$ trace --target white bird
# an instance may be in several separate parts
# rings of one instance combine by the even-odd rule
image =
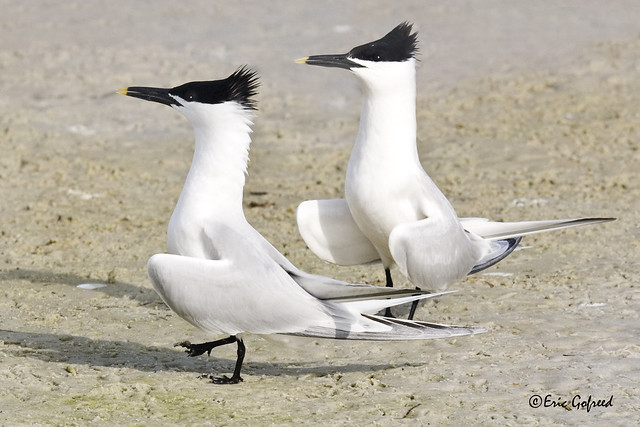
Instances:
[[[228,338],[200,344],[182,343],[191,357],[199,355],[221,345],[237,342],[238,354],[233,376],[211,379],[217,383],[236,383],[242,380],[240,373],[245,351],[244,342],[237,336],[242,333],[265,334],[284,334],[335,339],[404,340],[439,338],[484,332],[484,328],[470,328],[384,318],[373,314],[390,306],[441,295],[411,290],[400,291],[365,285],[354,285],[301,271],[293,265],[247,222],[243,213],[242,202],[254,106],[252,98],[256,93],[258,82],[256,73],[242,67],[224,80],[187,83],[170,89],[131,87],[120,89],[119,93],[168,105],[183,113],[192,124],[195,136],[195,151],[190,170],[169,224],[167,239],[170,254],[155,254],[148,262],[148,274],[155,289],[167,305],[181,317],[207,333],[228,334]]]
[[[427,174],[420,163],[416,143],[416,67],[417,37],[409,23],[402,23],[382,38],[356,47],[345,54],[311,56],[297,60],[298,63],[347,69],[357,77],[363,89],[363,99],[359,129],[347,169],[345,185],[345,199],[315,200],[302,202],[297,209],[297,221],[300,233],[309,248],[323,260],[342,265],[360,264],[380,260],[385,270],[387,286],[393,286],[390,269],[393,264],[415,285],[423,289],[442,290],[450,283],[495,264],[508,255],[525,235],[539,232],[607,221],[612,218],[589,218],[501,223],[479,218],[459,218],[451,204]],[[408,317],[412,318],[416,303]]]

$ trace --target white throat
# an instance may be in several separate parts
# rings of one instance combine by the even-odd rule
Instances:
[[[220,104],[190,104],[186,107],[175,107],[187,117],[193,126],[195,138],[195,148],[192,163],[182,191],[169,223],[167,239],[170,253],[204,258],[209,248],[199,247],[204,240],[202,234],[207,224],[213,221],[235,224],[239,222],[246,222],[242,208],[243,190],[248,159],[250,140],[252,113],[234,101]]]
[[[354,220],[360,229],[377,249],[385,266],[391,265],[392,259],[388,245],[390,233],[398,224],[421,220],[428,217],[436,218],[460,229],[454,209],[443,194],[425,172],[419,160],[416,141],[416,87],[415,58],[402,62],[367,62],[365,67],[351,69],[361,81],[364,94],[358,135],[348,164],[345,185],[345,197]]]
[[[363,89],[363,102],[359,130],[350,162],[358,159],[369,164],[384,162],[387,168],[400,167],[404,168],[413,164],[420,165],[416,145],[416,81],[415,58],[402,62],[390,62],[368,63],[369,67],[355,68],[353,72],[361,80]]]

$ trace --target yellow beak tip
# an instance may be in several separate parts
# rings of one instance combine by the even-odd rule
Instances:
[[[307,61],[309,57],[302,57],[304,58],[299,58],[295,60],[295,63],[300,64],[306,64],[306,60]]]
[[[127,95],[128,89],[128,87],[124,87],[116,90],[116,93],[123,95]]]

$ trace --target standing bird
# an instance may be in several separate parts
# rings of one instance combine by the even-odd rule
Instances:
[[[416,71],[417,33],[412,33],[412,25],[406,22],[399,25],[381,39],[355,47],[345,54],[311,56],[297,60],[298,63],[347,69],[357,77],[363,88],[363,100],[359,129],[347,169],[345,185],[345,199],[315,200],[302,202],[297,209],[297,222],[301,235],[310,249],[323,260],[343,265],[361,264],[381,259],[385,272],[387,287],[393,287],[390,269],[393,264],[419,288],[441,290],[454,281],[493,265],[511,253],[523,235],[613,220],[609,218],[590,218],[502,223],[479,218],[459,219],[451,204],[427,174],[420,163],[416,143]],[[415,312],[416,301],[409,315],[410,320]]]
[[[144,87],[121,88],[118,93],[167,105],[183,113],[192,124],[195,136],[195,150],[190,170],[169,224],[167,237],[170,254],[156,254],[147,262],[148,274],[155,289],[167,305],[181,317],[207,333],[230,335],[226,338],[200,344],[180,343],[191,357],[200,355],[220,345],[237,343],[237,359],[232,377],[211,377],[214,383],[237,383],[242,380],[240,373],[245,353],[245,345],[238,335],[242,333],[267,334],[280,334],[339,339],[380,340],[412,340],[464,335],[484,332],[484,328],[471,328],[389,319],[373,314],[390,306],[441,295],[411,290],[390,290],[375,286],[355,285],[304,272],[296,268],[247,222],[241,207],[255,103],[252,98],[256,93],[258,85],[257,74],[243,66],[224,80],[193,82],[168,89]]]

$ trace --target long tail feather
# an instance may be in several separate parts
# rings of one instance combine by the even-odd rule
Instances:
[[[548,231],[564,229],[578,226],[596,224],[615,220],[615,218],[578,218],[576,219],[548,220],[538,221],[506,222],[483,221],[474,219],[461,219],[462,226],[468,231],[490,240],[500,240]]]
[[[299,270],[297,271],[287,270],[288,274],[306,291],[317,298],[324,301],[343,302],[362,300],[366,300],[396,298],[400,298],[417,295],[425,295],[425,297],[433,297],[430,291],[424,291],[409,289],[388,288],[379,286],[352,284],[322,276],[310,274]]]
[[[415,340],[443,338],[477,334],[486,332],[486,328],[476,327],[466,327],[407,320],[362,314],[365,319],[382,328],[384,330],[360,331],[340,330],[317,328],[299,333],[294,335],[323,338],[360,340],[385,341]]]
[[[384,309],[420,300],[438,297],[446,294],[458,292],[456,291],[449,291],[434,293],[413,290],[414,295],[402,297],[390,298],[368,299],[364,300],[362,299],[343,303],[349,306],[349,308],[363,314],[372,314]]]

